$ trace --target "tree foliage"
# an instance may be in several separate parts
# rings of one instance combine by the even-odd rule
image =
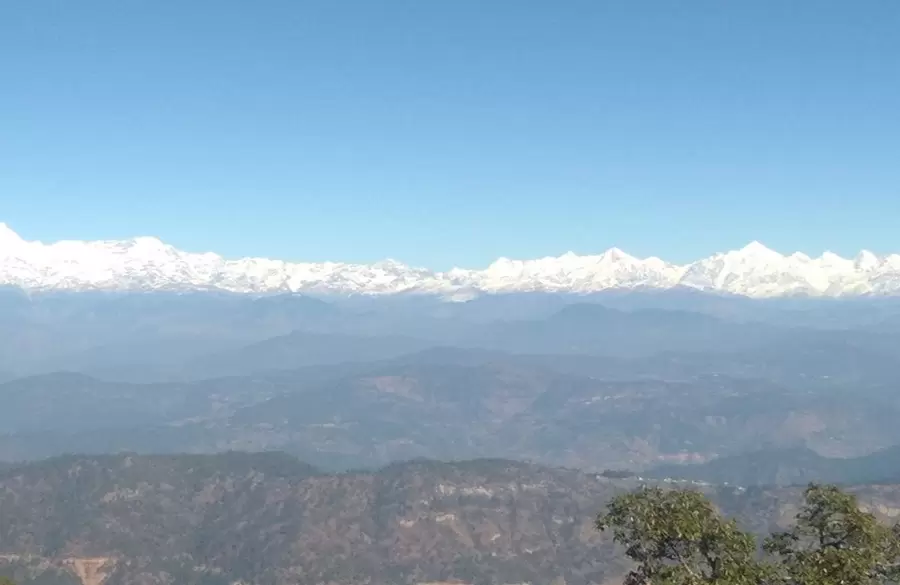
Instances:
[[[609,504],[607,513],[598,518],[597,525],[600,530],[612,530],[615,541],[625,546],[627,556],[637,563],[637,567],[627,576],[626,585],[696,585],[708,583],[749,584],[760,582],[764,567],[755,560],[756,545],[753,537],[739,529],[734,521],[722,518],[708,499],[699,492],[687,490],[665,490],[658,488],[650,488],[616,498]]]
[[[900,528],[883,526],[872,514],[861,510],[855,497],[835,487],[812,484],[804,492],[804,504],[796,516],[796,524],[791,530],[770,535],[760,549],[754,536],[740,529],[734,520],[725,519],[704,495],[697,491],[648,488],[614,498],[597,520],[598,529],[611,532],[615,541],[625,547],[627,556],[636,564],[625,580],[625,585],[867,585],[897,583],[900,576]]]
[[[782,583],[793,585],[868,585],[896,582],[898,575],[897,566],[900,550],[897,525],[892,529],[879,523],[873,515],[860,509],[855,496],[845,493],[833,486],[810,485],[805,492],[805,504],[797,516],[797,524],[792,530],[773,534],[764,543],[764,550],[777,558]]]

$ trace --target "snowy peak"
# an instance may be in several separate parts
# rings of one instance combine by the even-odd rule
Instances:
[[[0,253],[6,252],[13,247],[18,247],[25,243],[23,239],[5,223],[0,222]]]
[[[770,249],[758,241],[754,240],[742,248],[738,251],[729,254],[743,258],[750,259],[764,260],[783,259],[782,255]]]
[[[863,271],[869,271],[877,269],[880,263],[880,259],[873,253],[864,249],[855,257],[853,262],[856,269]]]
[[[618,248],[614,247],[609,249],[600,256],[605,262],[634,262],[636,259]],[[573,252],[568,253],[575,256]]]
[[[864,250],[851,260],[827,251],[816,259],[798,252],[785,256],[754,240],[739,250],[721,253],[681,266],[656,257],[639,258],[613,247],[597,255],[579,255],[573,252],[530,260],[500,258],[482,270],[456,268],[442,273],[414,267],[389,259],[367,265],[336,262],[295,263],[263,258],[225,259],[215,253],[186,253],[151,236],[119,241],[62,241],[50,244],[25,241],[7,225],[0,222],[0,284],[34,290],[221,290],[241,293],[312,292],[331,294],[379,294],[420,293],[437,294],[453,300],[465,300],[484,293],[541,291],[546,292],[589,293],[596,291],[689,288],[708,292],[744,295],[752,297],[813,296],[900,295],[900,255],[879,256]]]
[[[655,258],[643,260],[631,256],[615,247],[597,256],[580,256],[570,251],[558,257],[548,257],[532,260],[513,260],[501,258],[482,271],[454,269],[451,273],[456,277],[466,279],[471,286],[485,292],[545,291],[583,293],[616,288],[629,289],[649,287],[674,287],[680,274],[679,268]]]

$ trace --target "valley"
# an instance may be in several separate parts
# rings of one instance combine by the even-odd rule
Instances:
[[[8,374],[0,386],[0,569],[22,585],[321,584],[534,583],[612,585],[629,569],[620,549],[593,528],[593,518],[613,496],[646,484],[700,489],[749,529],[762,534],[787,521],[806,481],[827,481],[849,486],[881,519],[893,519],[900,509],[900,472],[895,464],[900,440],[896,363],[900,355],[900,305],[891,301],[769,304],[716,297],[510,295],[448,304],[436,298],[355,299],[204,294],[8,293],[0,304],[5,333],[0,358]]]
[[[191,0],[183,2],[0,1],[0,585],[900,585],[900,115],[900,2],[634,2]]]

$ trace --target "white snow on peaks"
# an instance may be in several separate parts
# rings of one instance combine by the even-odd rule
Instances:
[[[0,284],[36,290],[220,290],[245,293],[299,291],[341,294],[383,294],[415,292],[439,294],[451,300],[467,300],[482,293],[539,291],[585,293],[605,290],[670,289],[680,287],[754,297],[888,295],[900,294],[900,255],[880,256],[866,250],[849,260],[827,251],[816,259],[798,252],[785,257],[758,242],[685,265],[672,264],[655,257],[640,259],[614,248],[598,255],[581,256],[571,252],[555,257],[527,260],[499,259],[482,271],[457,268],[442,273],[408,266],[392,259],[369,265],[338,263],[293,263],[262,258],[226,259],[212,253],[198,254],[181,251],[151,236],[121,241],[62,241],[51,244],[25,241],[8,226],[0,222]]]
[[[457,271],[453,274],[477,289],[488,292],[533,291],[554,291],[587,292],[609,289],[624,288],[630,289],[646,287],[655,288],[669,288],[676,285],[681,273],[679,268],[655,258],[639,260],[613,247],[599,256],[579,256],[570,251],[562,256],[523,261],[501,258],[482,271]]]
[[[0,223],[0,250],[6,250],[9,246],[9,248],[20,245],[24,242],[16,232],[15,232],[4,223]]]

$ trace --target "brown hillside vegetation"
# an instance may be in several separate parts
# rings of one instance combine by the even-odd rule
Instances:
[[[610,538],[594,529],[594,518],[612,497],[638,486],[633,480],[600,478],[595,475],[499,460],[484,460],[450,464],[419,462],[392,465],[376,472],[322,474],[286,455],[229,453],[215,456],[134,456],[66,457],[10,468],[0,474],[0,571],[22,583],[105,585],[175,583],[222,584],[238,582],[280,585],[290,583],[551,583],[580,585],[616,582],[629,567]],[[790,522],[801,490],[721,489],[709,490],[724,512],[738,515],[746,527],[761,532]],[[860,489],[861,498],[875,511],[890,515],[900,508],[900,487],[881,486]]]

